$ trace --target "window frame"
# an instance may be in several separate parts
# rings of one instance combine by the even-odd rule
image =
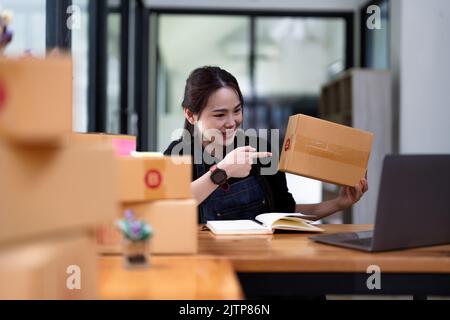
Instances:
[[[135,97],[135,105],[138,118],[138,150],[156,150],[157,146],[157,138],[156,89],[149,86],[151,82],[156,83],[158,60],[155,48],[157,41],[157,33],[158,24],[154,21],[161,14],[178,14],[182,15],[191,14],[199,15],[242,16],[250,17],[250,53],[249,58],[251,90],[254,95],[255,59],[255,48],[256,44],[255,29],[255,19],[261,17],[285,17],[342,18],[345,22],[345,70],[354,67],[354,11],[333,12],[327,11],[285,11],[281,10],[277,11],[260,10],[254,11],[244,10],[200,9],[152,8],[146,8],[141,3],[140,14],[140,19],[136,19],[136,30],[141,30],[144,32],[135,35],[136,39],[136,60],[135,58],[136,82],[141,85],[136,86]],[[153,56],[148,56],[151,51]],[[249,103],[253,103],[253,97]],[[146,69],[148,74],[144,74]]]
[[[384,2],[386,1],[389,9],[387,18],[388,22],[389,31],[387,34],[388,39],[387,40],[387,54],[388,68],[390,68],[390,61],[389,57],[391,36],[390,27],[390,0],[371,0],[361,6],[360,11],[360,64],[362,68],[371,68],[368,63],[367,54],[367,45],[368,41],[367,34],[368,31],[366,26],[367,14],[367,8],[372,5],[380,6]]]

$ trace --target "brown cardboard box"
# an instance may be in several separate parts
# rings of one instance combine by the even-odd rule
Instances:
[[[29,143],[55,142],[60,140],[64,134],[69,133],[72,127],[72,63],[70,57],[57,57],[59,58],[41,59],[0,59],[0,135],[22,142]]]
[[[0,299],[97,299],[97,258],[93,236],[83,233],[53,236],[13,245],[13,246],[0,246]],[[80,274],[79,283],[76,277],[78,273],[77,267],[79,267]],[[80,290],[76,289],[77,283],[81,285]],[[67,287],[67,281],[71,286],[72,290]]]
[[[115,135],[100,133],[71,133],[68,137],[69,143],[78,143],[91,145],[96,144],[106,145],[113,148],[116,156],[129,156],[132,151],[136,151],[136,137],[129,135]]]
[[[150,241],[149,251],[154,254],[195,254],[197,251],[197,235],[198,227],[197,204],[195,200],[190,199],[184,200],[164,200],[128,205],[126,208],[133,210],[136,218],[146,220],[155,231]],[[98,247],[101,253],[119,253],[122,251],[121,247],[122,235],[114,223],[104,225],[97,230],[97,235]]]
[[[96,148],[76,146],[70,146],[55,149],[27,148],[7,143],[0,139],[0,171],[2,175],[0,182],[0,242],[9,242],[50,232],[82,228],[113,219],[118,213],[118,207],[117,164],[111,148]]]
[[[187,199],[192,198],[191,184],[192,170],[191,160],[190,156],[176,157],[150,156],[137,158],[133,157],[122,157],[118,158],[119,166],[119,177],[120,199],[123,203],[138,202],[166,199]],[[174,163],[174,161],[183,162],[185,163]]]
[[[352,128],[304,115],[299,114],[290,117],[286,132],[279,166],[279,170],[339,185],[355,186],[366,174],[373,138],[372,133]]]

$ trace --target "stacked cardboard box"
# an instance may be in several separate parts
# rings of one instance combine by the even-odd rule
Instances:
[[[119,159],[119,172],[120,198],[124,209],[131,209],[137,218],[146,220],[152,227],[154,231],[149,248],[150,252],[157,254],[191,254],[197,252],[197,233],[198,229],[197,204],[193,198],[191,188],[192,166],[190,157],[178,157],[146,156],[137,158],[133,157],[123,157]]]
[[[92,235],[86,232],[75,232],[41,237],[22,243],[17,243],[0,249],[0,299],[97,299],[96,271],[97,263],[95,245]]]
[[[121,135],[98,133],[71,133],[65,138],[70,142],[68,143],[73,143],[90,146],[95,145],[103,145],[113,149],[116,156],[128,156],[131,152],[136,150],[136,137],[129,135]]]
[[[0,132],[2,136],[19,143],[31,143],[54,144],[59,142],[65,133],[71,132],[72,120],[72,66],[68,57],[62,57],[43,60],[37,59],[0,59]]]
[[[0,138],[0,170],[2,174],[0,181],[0,213],[1,217],[0,230],[0,243],[19,240],[44,234],[57,230],[61,231],[76,228],[81,229],[109,219],[118,211],[117,204],[112,200],[117,201],[117,178],[113,176],[116,171],[116,164],[112,149],[104,148],[92,148],[73,145],[66,145],[60,148],[50,149],[18,146],[7,142]]]
[[[91,299],[96,297],[96,272],[95,227],[117,215],[119,210],[116,169],[117,165],[112,148],[105,145],[88,146],[67,141],[66,136],[71,129],[72,99],[72,63],[69,57],[41,60],[37,59],[17,60],[0,60],[0,87],[3,97],[0,108],[0,171],[2,175],[0,182],[0,299]]]
[[[149,253],[158,254],[193,254],[197,253],[198,246],[197,241],[197,202],[193,199],[175,199],[173,200],[160,200],[123,205],[123,210],[130,209],[133,211],[137,219],[144,220],[149,223],[154,231],[149,247]],[[107,254],[116,254],[122,252],[122,235],[118,230],[114,223],[104,225],[97,230],[97,239],[99,246],[99,252]]]
[[[123,237],[116,225],[117,220],[124,218],[123,213],[130,208],[134,213],[136,218],[143,220],[150,224],[154,232],[150,242],[149,251],[154,254],[192,254],[197,252],[197,203],[192,197],[191,186],[192,165],[190,157],[165,157],[160,155],[140,153],[132,157],[134,143],[130,143],[136,137],[99,134],[76,134],[71,140],[89,144],[107,143],[115,148],[118,162],[118,173],[119,199],[121,203],[121,213],[112,221],[97,228],[97,241],[100,253],[121,253]],[[117,141],[113,146],[113,140]]]

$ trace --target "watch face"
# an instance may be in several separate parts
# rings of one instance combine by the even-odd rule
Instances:
[[[222,184],[226,181],[227,177],[225,171],[224,171],[220,169],[217,169],[212,173],[211,178],[215,184]]]

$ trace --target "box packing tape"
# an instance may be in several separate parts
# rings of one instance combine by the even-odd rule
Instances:
[[[335,144],[325,141],[301,135],[297,135],[294,144],[294,151],[304,153],[310,155],[328,159],[330,160],[347,164],[361,168],[366,168],[369,155],[367,151],[363,151]]]

